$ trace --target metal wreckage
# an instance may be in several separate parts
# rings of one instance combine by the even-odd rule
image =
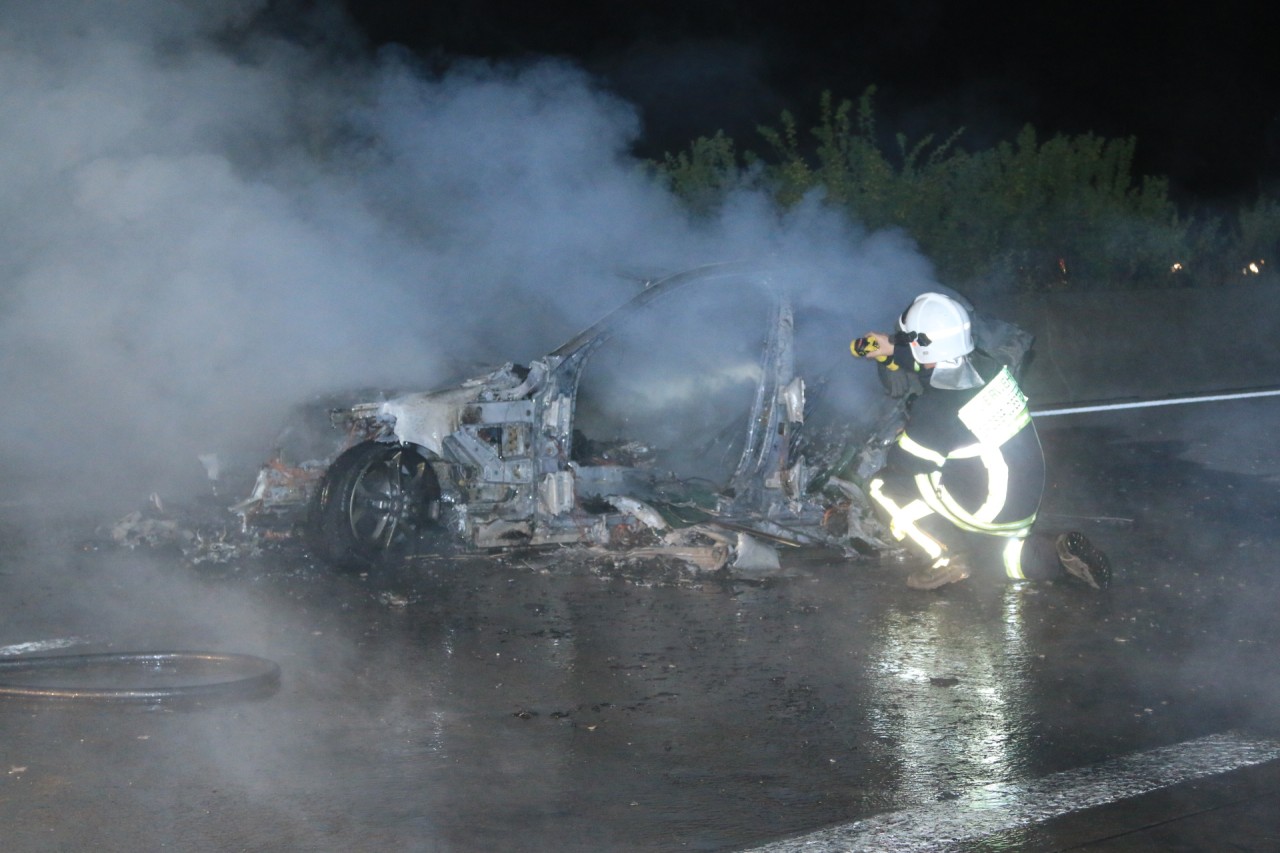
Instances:
[[[493,553],[515,549],[574,546],[607,556],[670,558],[704,571],[766,572],[780,568],[779,551],[812,548],[832,549],[847,557],[869,557],[894,547],[859,485],[880,467],[919,386],[916,379],[882,374],[886,391],[875,414],[860,423],[806,424],[806,384],[797,374],[793,311],[784,293],[775,292],[753,400],[730,441],[737,460],[724,483],[684,478],[651,464],[647,448],[638,442],[590,440],[574,427],[580,380],[590,357],[623,321],[675,290],[738,278],[771,288],[768,272],[751,265],[729,263],[700,267],[650,282],[640,294],[554,350],[522,367],[511,363],[451,387],[326,409],[329,436],[305,451],[280,449],[259,469],[249,495],[231,507],[236,529],[213,536],[182,530],[184,552],[195,561],[226,559],[267,542],[302,538],[314,558],[339,567],[366,568],[395,553]],[[975,315],[978,345],[1017,369],[1026,361],[1032,338],[1017,327]],[[112,530],[117,542],[137,541],[161,522],[136,513]]]

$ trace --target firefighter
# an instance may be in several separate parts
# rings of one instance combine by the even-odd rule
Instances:
[[[906,584],[915,589],[933,589],[968,578],[980,561],[1000,561],[1009,580],[1041,580],[1065,574],[1098,590],[1110,584],[1109,559],[1079,531],[1053,536],[1032,532],[1045,482],[1045,460],[1023,393],[1008,367],[975,348],[970,315],[964,304],[947,295],[932,292],[919,295],[901,315],[896,334],[872,332],[850,344],[854,356],[877,359],[887,369],[916,374],[924,391],[910,401],[906,423],[889,452],[885,467],[869,481],[869,495],[886,518],[893,536],[927,555],[928,566],[909,575]]]

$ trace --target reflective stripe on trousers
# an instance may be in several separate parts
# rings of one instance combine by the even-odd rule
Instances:
[[[900,506],[892,499],[883,493],[884,479],[876,478],[870,482],[869,495],[888,515],[890,522],[890,533],[899,541],[907,537],[936,561],[941,558],[946,550],[944,545],[926,534],[916,523],[920,519],[932,514],[933,510],[922,500],[917,498],[904,506]]]
[[[1026,580],[1021,561],[1022,552],[1030,528],[1020,531],[1019,535],[1010,538],[1002,550],[1002,558],[1007,578],[1017,580]]]
[[[923,531],[916,522],[936,512],[960,529],[1008,539],[1002,550],[1002,560],[1006,576],[1017,581],[1026,579],[1021,563],[1022,550],[1036,516],[1005,525],[975,526],[953,517],[943,505],[932,506],[922,498],[916,498],[904,505],[900,505],[883,492],[884,479],[874,478],[869,485],[869,496],[888,514],[890,533],[899,541],[908,538],[928,555],[936,565],[945,558],[946,546]],[[917,485],[922,486],[921,479],[928,483],[927,478],[917,478]],[[921,488],[922,492],[931,495],[932,491]]]

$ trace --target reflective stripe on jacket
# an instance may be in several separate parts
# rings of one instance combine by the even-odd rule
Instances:
[[[1034,522],[1044,485],[1044,462],[1039,440],[1029,414],[1025,397],[1008,368],[984,371],[976,358],[975,365],[987,380],[983,386],[962,391],[929,388],[913,402],[909,419],[889,457],[889,466],[912,476],[921,499],[934,511],[962,529],[1001,536],[1018,536]]]

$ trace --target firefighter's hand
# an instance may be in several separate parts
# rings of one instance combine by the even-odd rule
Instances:
[[[865,358],[880,358],[891,357],[893,353],[893,343],[888,335],[878,332],[869,332],[864,336],[856,339],[849,345],[853,356]]]

